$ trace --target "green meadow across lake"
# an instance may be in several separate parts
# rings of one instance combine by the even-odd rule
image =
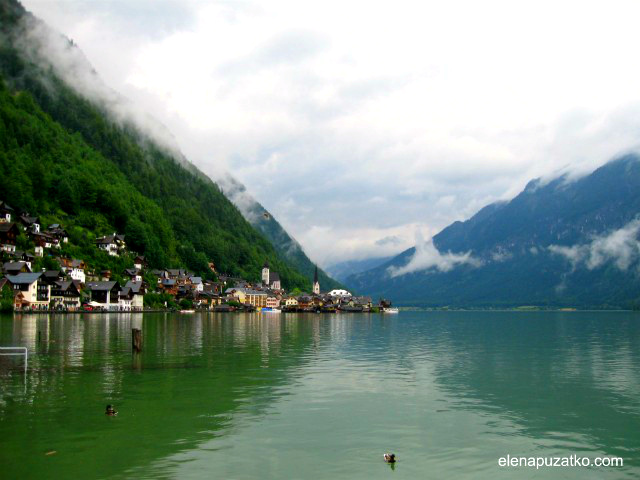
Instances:
[[[21,357],[0,357],[0,461],[2,478],[177,478],[183,479],[386,478],[638,478],[640,474],[640,314],[629,312],[402,312],[398,315],[362,314],[179,314],[9,315],[0,317],[0,346],[27,346],[30,355],[26,375]],[[625,465],[616,467],[499,467],[499,458],[506,457],[620,457]],[[142,329],[142,353],[132,354],[131,329]],[[382,454],[393,451],[399,461],[394,465],[385,464]],[[104,413],[106,404],[113,404],[119,415],[111,418]]]

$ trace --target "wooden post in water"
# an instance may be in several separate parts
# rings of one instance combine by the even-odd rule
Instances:
[[[141,329],[133,328],[132,331],[132,351],[135,352],[141,352],[142,348],[142,333]]]

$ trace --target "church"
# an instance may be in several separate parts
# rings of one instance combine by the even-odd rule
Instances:
[[[262,280],[263,284],[270,288],[274,290],[281,290],[281,284],[279,274],[276,272],[270,272],[269,265],[266,261],[262,270]]]

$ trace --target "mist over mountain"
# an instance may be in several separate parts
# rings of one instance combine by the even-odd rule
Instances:
[[[226,196],[236,205],[247,221],[262,233],[272,244],[279,254],[294,266],[300,272],[309,278],[313,278],[316,266],[306,255],[301,245],[293,238],[287,232],[270,212],[254,199],[244,186],[230,175],[226,175],[216,181]],[[318,280],[323,290],[329,290],[343,287],[340,283],[329,276],[322,269],[318,268]]]
[[[289,254],[294,242],[272,218],[280,230],[277,235],[265,235],[249,223],[216,183],[190,163],[180,152],[173,138],[166,128],[104,85],[78,47],[70,40],[49,28],[13,0],[3,0],[0,4],[0,76],[2,99],[0,134],[4,149],[0,158],[0,198],[18,210],[41,216],[45,221],[62,223],[80,243],[92,244],[92,238],[114,232],[124,233],[131,248],[147,257],[151,265],[156,267],[185,266],[202,275],[211,274],[207,263],[213,261],[218,272],[238,275],[251,280],[258,280],[263,262],[268,261],[274,271],[279,271],[284,287],[310,289],[313,266],[298,244],[295,253]],[[326,275],[320,282],[333,283]]]
[[[350,260],[333,264],[327,267],[327,272],[333,277],[340,281],[344,282],[352,275],[366,271],[374,268],[390,261],[393,257],[389,256],[387,257],[377,257],[358,260]]]
[[[422,241],[381,266],[349,277],[345,283],[363,293],[390,298],[399,304],[429,307],[508,307],[530,305],[557,307],[629,308],[637,306],[640,300],[640,157],[634,153],[609,162],[588,175],[576,180],[564,176],[545,182],[538,180],[531,181],[522,192],[510,201],[488,205],[467,221],[455,222],[428,241]]]

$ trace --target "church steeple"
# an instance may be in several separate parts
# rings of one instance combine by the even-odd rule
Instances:
[[[314,276],[313,289],[313,293],[317,295],[321,294],[320,293],[320,287],[318,279],[318,269],[316,264],[315,269]]]

